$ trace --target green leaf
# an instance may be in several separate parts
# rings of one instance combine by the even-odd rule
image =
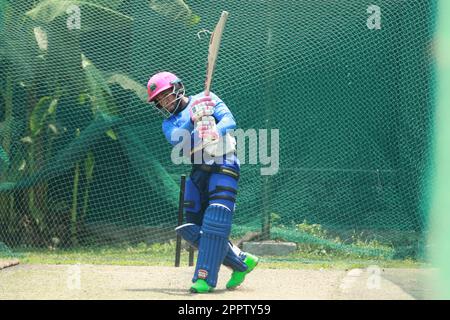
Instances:
[[[47,33],[40,27],[36,27],[33,29],[37,44],[38,44],[39,49],[43,51],[47,51],[48,47],[48,40]]]
[[[54,133],[52,134],[58,134],[58,130],[56,126],[57,125],[51,124],[48,125],[49,129]]]
[[[170,19],[174,21],[181,21],[185,23],[189,26],[194,26],[200,22],[200,17],[192,12],[189,6],[182,0],[148,0],[149,5],[151,9],[157,13]]]
[[[94,154],[92,152],[88,152],[85,162],[85,170],[87,179],[90,180],[92,179],[94,166],[95,162]]]
[[[188,20],[188,25],[190,26],[194,26],[198,24],[201,20],[201,17],[197,15],[193,14],[190,18],[189,22]]]
[[[44,126],[47,116],[54,113],[56,110],[58,100],[47,96],[41,98],[34,108],[30,116],[29,123],[31,134],[33,137],[40,133],[40,132]]]
[[[50,115],[55,113],[58,101],[56,100],[58,99],[53,99],[47,111],[47,115]]]
[[[47,97],[42,97],[33,109],[29,120],[29,125],[31,132],[32,136],[36,136],[40,131],[42,128],[45,118],[48,109],[52,101],[51,97],[45,96]]]
[[[98,112],[102,112],[110,115],[113,114],[117,114],[117,109],[113,101],[112,97],[112,93],[107,81],[105,79],[102,72],[96,68],[94,64],[87,58],[82,53],[82,66],[86,76],[87,87],[88,86],[93,107],[94,115]]]
[[[80,105],[82,105],[86,103],[86,101],[90,100],[89,99],[89,95],[85,93],[81,93],[78,98],[78,101]]]
[[[82,60],[82,66],[85,71],[87,78],[88,81],[91,88],[102,90],[106,92],[107,94],[112,95],[112,93],[107,82],[104,78],[102,72],[96,68],[94,64],[83,54],[81,54]]]
[[[77,4],[76,1],[71,1],[61,0],[57,1],[51,0],[46,0],[38,3],[36,7],[26,13],[26,15],[30,17],[34,20],[46,23],[48,23],[52,21],[56,18],[65,14],[66,14],[66,10],[72,6]]]
[[[108,82],[109,83],[114,83],[120,85],[123,89],[132,91],[138,96],[140,100],[146,103],[147,101],[147,91],[145,87],[134,80],[123,74],[116,73],[109,77]]]
[[[115,133],[112,129],[109,130],[105,133],[113,140],[117,140],[117,137]]]
[[[31,144],[33,143],[33,139],[31,137],[27,136],[20,139],[20,141],[24,143],[28,143]]]
[[[75,14],[69,10],[75,6],[79,8],[80,20],[80,29],[82,32],[96,30],[111,30],[111,28],[123,28],[127,25],[131,26],[133,18],[118,11],[117,9],[125,0],[102,1],[98,0],[83,1],[81,0],[43,0],[37,4],[34,8],[28,11],[26,15],[36,21],[47,24],[60,17],[65,17],[70,18],[69,14]]]
[[[31,21],[24,22],[11,20],[19,18],[15,16],[5,21],[2,28],[1,51],[1,57],[11,65],[15,80],[19,82],[23,81],[29,84],[34,77],[35,66],[34,65],[35,60],[39,53],[38,47],[31,23]],[[0,19],[4,18],[0,11]]]

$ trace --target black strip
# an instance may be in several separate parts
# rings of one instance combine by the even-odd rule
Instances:
[[[195,169],[204,171],[209,172],[217,172],[217,168],[214,167],[209,165],[201,164],[203,165],[194,165],[193,168]]]
[[[226,200],[228,200],[234,203],[235,202],[235,198],[230,196],[216,195],[218,196],[213,196],[209,198],[209,201],[221,199]]]
[[[218,173],[230,176],[237,180],[239,179],[239,173],[233,169],[226,167],[222,167],[207,165],[204,164],[200,165],[194,165],[194,168],[197,169],[211,173]]]
[[[216,188],[210,192],[209,193],[210,195],[224,191],[228,191],[232,193],[237,194],[237,190],[231,187],[223,186],[216,186]]]

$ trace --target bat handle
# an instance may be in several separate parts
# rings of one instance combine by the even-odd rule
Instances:
[[[204,139],[203,142],[204,145],[208,144],[217,140],[213,139]],[[210,91],[208,87],[206,89],[205,87],[204,95],[206,96],[210,96]]]

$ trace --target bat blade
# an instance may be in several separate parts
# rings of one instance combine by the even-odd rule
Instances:
[[[223,11],[219,20],[211,36],[209,44],[208,54],[208,58],[206,71],[205,84],[205,88],[204,92],[207,97],[210,93],[210,90],[217,59],[221,42],[222,36],[229,13],[227,11]],[[202,143],[191,151],[191,155],[202,149],[207,146],[218,142],[218,140],[211,140],[209,141],[202,141]]]
[[[228,16],[229,15],[227,11],[223,11],[219,20],[214,30],[210,39],[208,54],[208,59],[206,71],[205,86],[205,95],[209,95],[211,85],[218,55],[221,40],[222,36]]]

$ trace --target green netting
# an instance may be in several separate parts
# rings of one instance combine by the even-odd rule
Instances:
[[[0,241],[11,247],[47,247],[56,243],[61,247],[165,241],[175,237],[180,174],[189,174],[189,166],[171,164],[170,148],[161,131],[161,117],[146,102],[146,83],[150,75],[162,70],[173,71],[184,81],[190,95],[202,91],[209,39],[196,36],[201,29],[212,30],[223,9],[230,13],[222,43],[212,90],[228,104],[241,129],[279,129],[279,170],[275,175],[261,176],[262,164],[243,163],[232,237],[239,237],[250,231],[262,231],[261,237],[321,245],[337,250],[392,257],[420,255],[426,228],[428,203],[424,194],[428,186],[434,110],[432,45],[435,14],[433,1],[378,0],[376,4],[381,10],[381,28],[370,29],[367,24],[372,12],[367,11],[373,0],[219,1],[121,0],[109,1],[12,0],[1,2],[0,39]]]

